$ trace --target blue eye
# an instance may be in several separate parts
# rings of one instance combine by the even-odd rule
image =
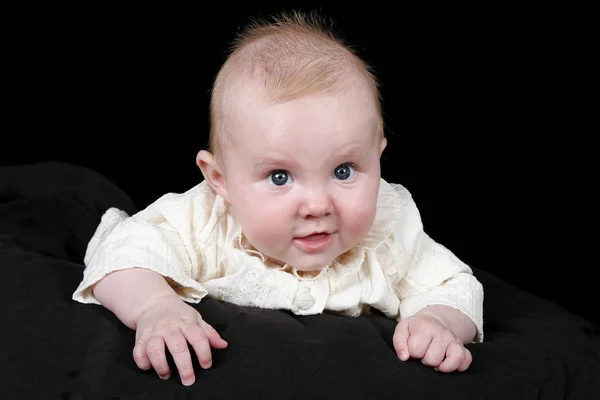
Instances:
[[[350,164],[340,164],[334,171],[334,175],[336,179],[343,180],[347,180],[351,178],[356,172],[356,168]]]
[[[283,170],[279,170],[273,172],[267,176],[267,180],[274,184],[274,185],[279,186],[285,185],[290,179],[288,172]]]

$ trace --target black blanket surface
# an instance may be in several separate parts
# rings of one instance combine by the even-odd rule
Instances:
[[[476,267],[474,272],[484,285],[485,343],[469,345],[474,361],[467,372],[447,374],[439,373],[415,360],[403,362],[396,357],[391,341],[395,323],[381,314],[356,318],[327,315],[300,317],[288,312],[241,307],[208,298],[195,306],[229,343],[229,348],[214,352],[213,368],[204,371],[196,364],[196,383],[190,387],[182,386],[175,369],[171,380],[161,381],[153,371],[140,371],[132,359],[135,333],[100,306],[79,304],[70,298],[84,274],[82,261],[86,246],[105,210],[112,206],[134,213],[135,205],[125,192],[100,174],[82,167],[58,163],[0,167],[0,360],[0,396],[4,399],[168,399],[174,398],[275,399],[590,399],[600,396],[600,331],[596,325],[550,302],[515,287]]]

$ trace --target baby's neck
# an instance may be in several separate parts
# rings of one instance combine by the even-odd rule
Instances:
[[[293,266],[287,264],[275,259],[266,257],[265,260],[265,265],[271,268],[277,268],[285,270],[292,270]],[[296,270],[297,275],[302,278],[309,278],[307,279],[313,278],[317,276],[321,273],[321,270],[317,270],[307,271]]]
[[[321,271],[322,270],[303,271],[298,270],[297,273],[301,278],[313,278],[319,275]]]

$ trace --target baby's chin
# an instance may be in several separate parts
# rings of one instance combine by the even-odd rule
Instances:
[[[342,249],[338,248],[334,249],[330,249],[330,251],[311,254],[309,254],[293,250],[286,254],[279,257],[269,256],[268,257],[271,262],[274,262],[281,267],[287,265],[295,269],[296,271],[306,273],[301,275],[317,275],[322,270],[332,265],[334,261],[340,257],[343,257],[352,247],[349,249]]]
[[[302,272],[306,274],[314,273],[317,274],[322,270],[326,268],[332,264],[336,257],[331,257],[319,256],[303,255],[300,257],[295,257],[286,262],[281,263],[282,266],[288,264],[299,272]]]

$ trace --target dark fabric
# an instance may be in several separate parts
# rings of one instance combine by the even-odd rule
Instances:
[[[196,307],[230,344],[227,349],[215,352],[213,368],[202,371],[196,363],[197,382],[191,387],[182,386],[176,373],[167,381],[161,381],[153,371],[140,371],[131,357],[135,334],[101,306],[80,304],[70,299],[83,274],[82,260],[86,245],[106,207],[113,206],[135,212],[132,200],[114,184],[93,171],[65,164],[45,163],[0,168],[0,385],[3,399],[168,399],[173,398],[280,399],[592,399],[600,394],[600,328],[556,305],[510,285],[482,270],[473,269],[485,287],[485,343],[470,346],[474,359],[471,369],[463,373],[445,374],[436,372],[417,361],[402,362],[395,356],[391,341],[395,323],[380,314],[356,318],[328,315],[300,317],[287,312],[242,307],[207,299]]]

